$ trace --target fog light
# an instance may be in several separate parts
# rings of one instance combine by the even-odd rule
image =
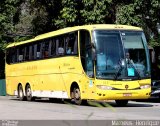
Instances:
[[[149,85],[143,85],[139,87],[142,89],[146,89],[152,87]]]

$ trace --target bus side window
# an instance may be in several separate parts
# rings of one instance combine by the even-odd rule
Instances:
[[[75,33],[68,34],[66,38],[65,39],[66,53],[67,54],[73,54],[71,55],[76,54],[77,54],[78,46],[77,48],[78,44],[77,39],[77,33],[79,32],[73,32]]]
[[[50,44],[49,49],[50,47],[49,51],[50,49],[50,56],[55,56],[56,54],[56,43],[55,39],[50,39]]]
[[[59,40],[58,47],[58,55],[61,55],[59,56],[64,55],[64,41],[63,37],[57,39]]]
[[[22,62],[23,60],[23,55],[19,55],[19,59],[18,57],[19,62]]]
[[[7,49],[6,54],[6,62],[9,64],[18,62],[17,61],[17,49],[14,47]]]
[[[37,43],[36,47],[37,45],[36,49],[37,47],[36,52],[36,59],[40,59],[41,57],[41,43]]]
[[[45,42],[42,42],[42,58],[46,58],[49,57],[49,41],[47,40],[42,40]]]
[[[29,47],[28,44],[25,48],[25,56],[24,60],[27,61],[29,60]]]
[[[75,34],[74,45],[74,54],[78,54],[78,31],[76,35]]]
[[[11,62],[11,52],[10,48],[6,50],[6,60],[7,64],[10,64]]]
[[[59,54],[58,51],[59,43],[59,39],[57,38],[55,39],[56,45],[56,56],[60,55]]]
[[[71,54],[72,50],[71,43],[71,39],[69,35],[69,33],[65,38],[65,44],[66,50],[66,54],[69,54],[67,55]]]
[[[15,63],[19,62],[18,61],[18,48],[15,48],[15,56],[14,54],[15,58]]]
[[[29,60],[34,60],[35,58],[35,52],[34,54],[35,50],[35,45],[33,44],[29,46]]]
[[[24,48],[23,47],[19,47],[18,52],[18,62],[20,62],[24,61]]]
[[[12,62],[12,49],[10,48],[6,50],[6,60],[7,64],[13,63]]]
[[[45,58],[49,57],[49,41],[47,40],[43,43],[42,54],[43,54],[43,58]]]

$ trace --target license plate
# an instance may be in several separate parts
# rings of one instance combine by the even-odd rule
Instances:
[[[123,96],[127,97],[128,96],[132,96],[132,94],[130,93],[123,93]]]

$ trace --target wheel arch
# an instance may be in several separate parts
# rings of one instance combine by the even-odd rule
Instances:
[[[79,88],[80,92],[81,90],[79,84],[75,81],[73,82],[72,83],[70,87],[70,96],[72,99],[72,94],[73,90],[75,87]]]

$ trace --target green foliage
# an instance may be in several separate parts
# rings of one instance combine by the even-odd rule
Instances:
[[[157,23],[159,23],[160,21],[160,2],[159,0],[152,0],[148,1],[144,0],[133,0],[135,1],[128,2],[128,4],[121,3],[118,7],[116,15],[117,23],[120,24],[127,24],[132,25],[139,26],[143,28],[146,34],[148,41],[150,38],[151,32],[154,36],[154,40],[151,40],[151,43],[154,44],[154,42],[160,43],[158,36]]]
[[[150,38],[149,43],[149,44],[151,47],[155,47],[160,46],[160,34],[159,34],[157,39],[153,38]]]
[[[7,42],[9,40],[10,36],[14,30],[14,24],[17,23],[13,20],[17,18],[18,18],[18,13],[17,15],[18,9],[18,7],[21,1],[22,0],[4,0],[0,1],[0,43],[1,47],[0,45],[0,50],[4,50],[6,44],[4,43]],[[16,15],[17,17],[14,16]]]
[[[55,25],[59,28],[63,28],[63,27],[79,25],[90,24],[97,24],[111,22],[109,23],[114,23],[114,20],[111,19],[115,16],[113,16],[115,12],[112,2],[112,0],[80,0],[82,1],[76,0],[62,0],[62,10],[60,11],[60,15],[59,15],[57,20],[55,21]]]
[[[32,13],[34,13],[35,16],[32,22],[33,26],[33,32],[35,35],[40,34],[47,32],[52,31],[58,28],[56,25],[56,18],[57,20],[59,15],[62,8],[62,4],[61,0],[53,0],[55,1],[47,0],[30,0]]]
[[[71,0],[62,0],[62,8],[60,12],[60,14],[57,19],[56,21],[55,19],[55,26],[56,24],[57,28],[61,28],[69,26],[73,26],[77,24],[78,21],[75,20],[78,20],[78,10],[79,12],[78,7],[78,5],[75,1]]]
[[[109,11],[107,11],[107,9],[109,10],[109,7],[111,9],[109,5],[110,1],[108,3],[108,0],[102,0],[104,1],[98,0],[93,0],[87,1],[89,0],[83,0],[84,8],[85,9],[81,10],[81,13],[84,20],[84,23],[87,24],[100,23],[98,24],[103,23],[105,23],[105,18],[108,14],[109,16]]]
[[[27,40],[33,38],[33,36],[16,36],[15,38],[14,36],[14,41],[17,42],[19,42]]]
[[[133,25],[135,25],[140,26],[142,23],[141,17],[138,16],[140,15],[135,15],[135,13],[136,13],[134,8],[134,4],[130,4],[128,5],[122,5],[118,6],[117,12],[116,17],[117,15],[117,20],[116,20],[118,24]]]
[[[0,45],[0,49],[3,51],[5,51],[6,45],[7,47],[7,43],[5,41],[1,41]]]

